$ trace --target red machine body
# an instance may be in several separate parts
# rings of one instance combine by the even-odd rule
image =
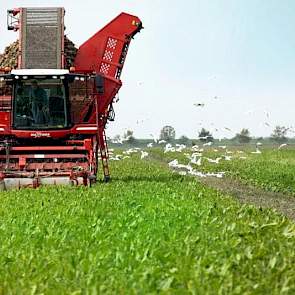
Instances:
[[[42,184],[80,184],[89,185],[97,180],[98,159],[101,158],[104,179],[109,181],[110,175],[108,165],[108,151],[105,133],[105,127],[108,120],[113,120],[113,112],[112,103],[122,84],[120,78],[130,43],[135,34],[141,30],[142,24],[138,17],[122,13],[80,46],[74,61],[74,66],[71,70],[65,69],[63,23],[64,9],[46,8],[37,8],[29,9],[22,8],[8,11],[10,19],[9,28],[20,33],[18,65],[17,70],[3,69],[0,78],[0,188],[5,189],[25,186],[36,187]],[[46,99],[40,104],[33,101],[32,95],[41,84]],[[44,28],[54,35],[56,42],[50,47],[44,33]],[[33,39],[38,34],[45,37],[38,37],[39,42],[45,44],[39,48],[30,46],[35,40],[28,40],[30,33]],[[39,115],[43,114],[43,119],[37,115],[32,114],[34,107]],[[44,54],[49,57],[44,59]]]

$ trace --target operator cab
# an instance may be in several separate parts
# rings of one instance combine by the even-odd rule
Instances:
[[[14,78],[13,105],[13,127],[16,129],[58,129],[68,127],[69,123],[67,108],[67,97],[65,81],[66,70],[58,71],[55,70],[50,73],[48,70],[39,71],[41,70],[16,70],[11,72]]]
[[[73,112],[76,112],[76,117],[80,111],[76,105],[77,96],[80,101],[80,105],[89,96],[86,91],[89,77],[84,75],[72,74],[67,70],[46,69],[42,70],[38,69],[26,69],[24,70],[12,70],[10,74],[5,75],[1,75],[0,80],[5,81],[7,85],[11,87],[12,115],[11,117],[13,129],[26,130],[46,130],[70,128],[74,123]]]

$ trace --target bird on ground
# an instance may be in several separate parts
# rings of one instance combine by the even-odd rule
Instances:
[[[202,158],[200,157],[196,163],[196,165],[201,166],[202,162],[201,164]]]
[[[212,142],[206,142],[208,143],[204,143],[203,146],[211,146],[212,144]]]
[[[278,148],[278,150],[282,149],[283,147],[287,146],[287,143],[285,143],[281,144]]]
[[[255,144],[256,148],[257,150],[259,146],[262,146],[262,143],[260,142],[258,142]]]
[[[151,134],[150,135],[153,139],[156,144],[159,140],[158,138],[157,140],[157,137],[155,135]]]
[[[253,154],[261,154],[262,153],[257,147],[255,152],[250,152]]]
[[[188,163],[188,165],[180,164],[177,159],[175,159],[167,164],[169,165],[167,166],[174,168],[181,169],[185,169],[189,171],[192,171],[193,170],[192,165],[191,167]]]
[[[224,159],[227,161],[231,161],[232,157],[233,156],[230,156],[224,155]]]
[[[199,157],[198,161],[197,159],[197,155],[193,155],[190,159],[190,163],[193,164],[200,166],[201,164],[201,157]]]
[[[137,153],[138,151],[138,150],[134,148],[131,148],[125,151],[123,151],[123,154],[125,154],[129,155],[133,153]]]
[[[110,157],[109,160],[113,160],[117,161],[121,160],[123,156],[120,154],[115,155],[114,157]]]
[[[178,160],[176,159],[173,160],[168,163],[168,164],[169,167],[173,167],[177,165],[178,165]]]
[[[198,145],[193,145],[191,148],[192,151],[198,151],[199,147]]]
[[[224,176],[225,172],[221,172],[213,173],[214,172],[205,173],[197,171],[191,167],[188,163],[188,165],[179,164],[177,159],[174,159],[174,160],[168,163],[168,166],[172,168],[180,169],[184,169],[187,171],[179,171],[178,173],[184,176],[185,175],[189,174],[193,176],[202,177],[206,177],[208,176],[221,178]]]
[[[212,163],[219,164],[219,163],[222,158],[220,157],[219,157],[215,159],[207,158],[205,159],[210,163]]]
[[[178,152],[182,152],[186,147],[186,145],[182,144],[176,144],[176,149],[174,149]]]
[[[141,159],[143,159],[148,156],[148,152],[142,151],[141,152]]]
[[[164,148],[164,153],[171,152],[175,152],[175,148],[173,147],[171,147],[173,146],[169,143],[168,142]]]

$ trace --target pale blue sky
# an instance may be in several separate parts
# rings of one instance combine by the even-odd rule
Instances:
[[[295,0],[195,0],[179,1],[175,0],[107,1],[70,1],[66,0],[26,1],[1,0],[0,21],[1,35],[0,50],[16,38],[18,34],[6,31],[6,9],[15,7],[38,6],[64,6],[66,10],[65,22],[69,36],[78,46],[119,13],[123,11],[138,15],[142,20],[145,28],[132,42],[122,76],[123,86],[120,93],[120,101],[115,106],[117,119],[109,125],[108,134],[112,136],[123,132],[126,127],[134,130],[136,137],[148,137],[150,133],[157,135],[162,126],[168,124],[175,127],[177,136],[185,135],[193,137],[202,126],[212,131],[215,137],[232,136],[242,128],[247,127],[253,135],[269,135],[275,125],[294,125],[295,91]],[[206,105],[202,108],[197,108],[192,105],[200,102]],[[230,128],[232,132],[226,131],[224,127]],[[267,118],[265,111],[270,114]]]

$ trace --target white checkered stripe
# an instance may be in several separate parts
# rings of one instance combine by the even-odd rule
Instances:
[[[105,63],[102,63],[100,67],[100,72],[104,73],[106,76],[108,74],[110,67],[110,65]]]
[[[117,40],[109,37],[108,40],[107,44],[107,48],[115,50],[113,49],[115,49],[117,44]]]
[[[109,61],[111,62],[113,57],[114,52],[107,50],[106,50],[103,57],[104,60]]]

